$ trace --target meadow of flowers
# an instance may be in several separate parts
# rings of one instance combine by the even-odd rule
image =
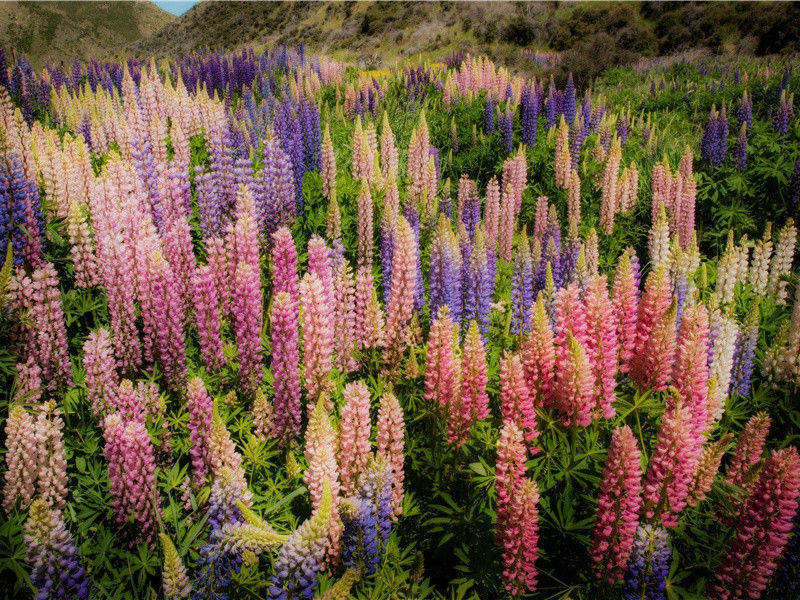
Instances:
[[[800,125],[793,111],[800,78],[791,59],[725,60],[691,56],[646,61],[608,73],[585,91],[547,76],[558,55],[529,52],[542,74],[527,78],[466,52],[398,70],[366,71],[300,49],[195,54],[157,61],[90,62],[34,69],[20,53],[0,53],[0,396],[3,424],[0,590],[6,598],[328,599],[524,598],[603,599],[795,599],[800,597],[800,283],[795,269],[800,188]]]

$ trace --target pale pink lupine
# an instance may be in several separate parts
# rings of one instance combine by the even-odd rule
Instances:
[[[9,514],[17,505],[23,510],[27,508],[33,499],[35,491],[35,484],[38,467],[38,448],[35,430],[34,420],[28,411],[20,404],[15,404],[10,410],[5,426],[6,466],[6,471],[4,475],[3,500],[3,507]]]
[[[34,424],[34,429],[37,447],[37,490],[40,497],[49,505],[62,510],[66,505],[66,498],[68,491],[67,464],[65,447],[63,437],[64,423],[60,410],[52,400],[42,405]]]
[[[273,375],[275,395],[273,405],[275,413],[274,417],[275,435],[283,444],[299,435],[301,424],[299,351],[299,316],[295,305],[286,291],[276,293],[273,299],[270,316],[272,351],[272,361],[271,370]]]
[[[225,362],[223,350],[221,329],[220,301],[217,287],[214,283],[213,272],[209,264],[195,267],[192,281],[193,293],[192,303],[197,331],[200,351],[205,365],[209,370],[219,370]]]
[[[242,263],[237,266],[236,270],[233,305],[235,318],[234,324],[235,336],[238,350],[239,376],[241,381],[247,391],[253,391],[260,386],[262,377],[262,359],[261,334],[263,327],[263,316],[261,282],[259,271],[247,263]]]
[[[402,512],[402,508],[404,493],[404,464],[405,456],[404,451],[405,427],[402,409],[394,393],[386,392],[381,398],[377,419],[376,452],[377,456],[382,457],[390,464],[392,472],[392,499],[393,513],[395,518],[399,517]]]
[[[379,304],[372,273],[371,268],[367,266],[358,267],[356,275],[354,297],[355,312],[354,321],[354,332],[356,345],[359,350],[364,350],[382,347],[385,341],[385,322],[383,312]]]
[[[414,296],[417,274],[418,247],[416,237],[408,222],[403,216],[397,216],[394,239],[395,245],[392,260],[392,275],[386,323],[386,344],[388,352],[397,354],[402,353],[410,341],[408,326],[413,314],[414,304]]]
[[[372,263],[374,227],[373,218],[373,200],[368,187],[367,183],[362,183],[357,202],[358,241],[357,250],[358,261],[360,265],[369,265]]]
[[[84,353],[83,365],[86,372],[85,381],[87,396],[95,418],[100,418],[116,403],[114,399],[119,385],[119,378],[109,332],[106,328],[100,328],[89,333],[83,347]]]
[[[83,208],[77,201],[73,201],[70,207],[67,223],[67,232],[71,246],[70,251],[75,272],[75,283],[77,288],[88,288],[98,284],[100,280],[99,265],[93,246],[86,218],[83,213]]]
[[[359,478],[367,464],[371,448],[370,437],[371,433],[370,402],[369,388],[361,381],[346,384],[343,392],[345,401],[341,411],[339,449],[339,471],[343,494],[347,496],[355,493]]]
[[[356,344],[355,322],[356,318],[355,309],[355,286],[351,265],[346,259],[342,259],[340,263],[335,267],[334,278],[335,283],[333,291],[334,299],[334,334],[336,366],[341,372],[350,372],[358,366],[354,355]]]
[[[487,248],[494,252],[497,248],[499,222],[500,216],[500,189],[496,177],[492,177],[487,184],[486,191],[484,215],[484,231],[486,240]]]
[[[327,396],[325,383],[332,367],[332,358],[334,347],[334,331],[331,307],[328,303],[321,279],[316,273],[307,272],[300,284],[300,295],[302,308],[301,319],[303,346],[304,383],[309,399],[307,410],[311,411],[319,396]]]
[[[631,428],[626,425],[614,429],[605,467],[603,472],[598,500],[598,509],[594,527],[591,557],[599,576],[603,577],[613,584],[620,580],[629,558],[638,524],[638,514],[641,503],[642,479],[641,454]]]

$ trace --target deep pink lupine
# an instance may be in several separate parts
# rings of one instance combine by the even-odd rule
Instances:
[[[770,428],[771,420],[768,414],[764,412],[758,412],[750,418],[740,434],[726,471],[726,481],[731,484],[744,489],[743,500],[749,495],[757,472],[757,467],[762,457],[764,445]]]
[[[526,382],[537,403],[543,406],[551,406],[554,398],[555,366],[555,351],[553,331],[544,304],[544,299],[540,296],[532,310],[530,332],[523,340],[521,348],[521,356]]]
[[[345,373],[355,370],[358,366],[354,353],[356,349],[356,338],[355,287],[351,265],[345,258],[335,267],[334,278],[334,332],[336,367],[341,371]]]
[[[502,577],[507,592],[515,599],[535,590],[538,578],[538,571],[535,565],[538,553],[538,505],[539,497],[538,488],[532,480],[525,478],[521,483],[512,500],[510,513],[505,526],[505,537],[502,556],[503,566]]]
[[[523,368],[519,355],[515,354],[506,354],[500,361],[500,406],[504,421],[516,423],[523,433],[525,441],[531,454],[536,454],[539,450],[535,443],[539,435],[537,427],[534,399],[531,394],[525,381]]]
[[[357,256],[359,265],[370,265],[372,262],[373,246],[374,246],[373,200],[366,182],[362,182],[361,189],[357,201],[357,217],[358,231]]]
[[[676,527],[678,523],[678,516],[685,506],[698,457],[696,452],[697,442],[694,436],[692,424],[692,416],[680,395],[674,389],[667,401],[667,407],[662,416],[662,422],[658,434],[655,448],[649,462],[644,483],[643,503],[644,515],[647,519],[659,522],[665,527]]]
[[[571,283],[565,287],[558,290],[555,299],[555,336],[556,352],[566,354],[567,350],[566,341],[571,333],[587,352],[587,335],[588,329],[585,304],[580,299],[580,287],[575,283]]]
[[[192,300],[200,350],[204,363],[208,369],[212,371],[219,370],[225,362],[222,343],[220,315],[220,306],[217,286],[214,283],[214,275],[210,265],[202,265],[195,268],[192,280],[193,295]]]
[[[33,417],[21,404],[14,404],[5,423],[6,471],[4,476],[3,499],[3,507],[9,514],[17,504],[23,510],[29,506],[34,496],[38,462],[38,450]]]
[[[497,457],[495,471],[495,488],[497,499],[496,507],[497,521],[496,536],[498,545],[503,546],[506,538],[506,528],[514,497],[525,477],[526,467],[526,453],[522,430],[518,426],[514,420],[504,419],[497,444]]]
[[[366,467],[371,448],[370,437],[371,433],[370,402],[369,388],[361,381],[346,384],[343,392],[345,403],[341,411],[339,449],[339,470],[343,494],[347,496],[354,494],[361,474]]]
[[[275,395],[273,403],[275,435],[284,444],[300,434],[301,420],[299,350],[299,316],[295,305],[286,291],[276,293],[273,299],[270,317],[272,352],[272,362],[271,369],[274,380],[273,384]]]
[[[462,358],[462,377],[461,392],[463,399],[465,412],[470,416],[470,426],[476,422],[489,416],[488,399],[486,388],[488,380],[487,363],[485,345],[476,321],[472,320],[468,328],[463,345]]]
[[[320,279],[316,273],[307,272],[300,284],[300,296],[302,308],[302,316],[301,320],[303,345],[304,381],[309,401],[306,408],[310,412],[320,396],[325,396],[326,382],[331,369],[334,344],[333,316]],[[328,399],[326,405],[327,408],[330,400]]]
[[[598,508],[593,533],[591,556],[598,574],[612,584],[620,580],[628,562],[639,520],[638,515],[641,503],[642,480],[641,453],[630,427],[624,425],[614,430],[605,467],[603,472],[598,500]]]
[[[487,184],[486,193],[484,215],[484,231],[487,248],[495,252],[497,248],[497,243],[500,212],[500,190],[496,178],[492,177]]]
[[[284,226],[273,233],[272,259],[273,266],[272,277],[273,294],[283,291],[287,292],[291,301],[299,308],[299,290],[298,259],[296,247],[290,230]]]
[[[665,268],[661,266],[655,271],[651,272],[646,281],[644,292],[638,307],[637,316],[636,339],[630,370],[631,378],[641,391],[651,388],[664,389],[666,383],[663,379],[665,362],[669,362],[669,370],[665,371],[668,379],[671,369],[671,358],[663,353],[670,351],[665,345],[670,341],[660,339],[656,329],[662,334],[667,334],[670,306],[670,295],[669,282]],[[674,339],[674,309],[672,330]]]
[[[593,357],[592,368],[595,381],[595,390],[596,412],[606,418],[611,418],[616,414],[612,404],[615,399],[616,375],[618,368],[618,341],[612,303],[609,297],[605,276],[596,276],[591,278],[585,291],[585,300],[588,328],[587,347],[592,349],[586,353]]]
[[[119,378],[109,332],[106,328],[100,328],[89,333],[83,347],[84,353],[83,365],[86,372],[85,379],[88,400],[89,400],[94,418],[100,418],[116,403],[114,399],[119,385]]]
[[[798,510],[798,498],[800,494],[800,457],[795,447],[790,447],[773,451],[766,460],[751,494],[741,514],[737,529],[717,572],[717,578],[709,593],[715,598],[723,600],[755,599],[760,598],[775,569],[791,533],[793,520]]]
[[[634,249],[628,249],[621,255],[615,273],[612,290],[612,302],[619,346],[619,356],[620,372],[627,373],[630,368],[630,362],[634,354],[636,339],[638,299],[638,289],[631,261],[631,254]]]
[[[213,403],[202,380],[198,377],[193,377],[188,381],[186,407],[189,414],[188,426],[191,445],[189,452],[191,458],[193,483],[197,486],[204,484],[211,471],[212,467],[209,452]]]
[[[455,325],[446,306],[440,309],[431,324],[428,340],[425,387],[425,398],[430,401],[436,402],[448,419],[448,438],[462,427],[460,423],[452,424],[454,420],[459,420],[464,418],[460,389],[461,379],[461,359],[458,351]]]
[[[412,318],[414,306],[414,296],[417,274],[418,247],[416,237],[407,220],[403,216],[398,216],[395,221],[394,250],[392,258],[392,271],[389,304],[387,308],[386,339],[387,352],[392,356],[403,352],[410,341],[408,333],[408,325]]]
[[[33,357],[41,369],[43,381],[50,390],[55,389],[58,384],[70,385],[72,381],[70,361],[67,342],[65,316],[62,308],[57,276],[55,269],[50,262],[42,262],[29,277],[21,271],[17,272],[9,284],[10,306],[26,317],[20,325],[20,337],[24,346],[23,353],[27,356]]]
[[[701,444],[711,418],[708,405],[708,365],[707,356],[709,328],[708,313],[706,307],[699,303],[683,312],[677,344],[676,358],[673,373],[673,385],[681,395],[692,416],[692,421],[696,441]],[[697,453],[702,450],[698,446]]]
[[[233,303],[235,319],[234,324],[235,337],[238,351],[239,377],[246,390],[253,391],[260,386],[262,377],[262,359],[261,334],[263,327],[263,317],[261,283],[259,271],[254,267],[246,263],[237,264],[236,272]]]
[[[377,417],[376,454],[390,464],[392,472],[392,501],[394,518],[401,516],[404,493],[404,466],[405,456],[404,451],[405,429],[403,412],[395,394],[391,392],[386,392],[381,399]]]

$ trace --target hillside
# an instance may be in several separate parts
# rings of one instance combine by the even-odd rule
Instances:
[[[372,67],[411,57],[439,56],[458,50],[487,54],[514,66],[526,66],[519,49],[554,50],[563,53],[562,66],[590,79],[608,66],[631,62],[641,56],[651,56],[704,47],[715,53],[749,53],[763,54],[784,51],[800,38],[800,6],[790,3],[662,3],[457,2],[336,2],[282,2],[250,3],[211,1],[201,3],[151,37],[133,45],[138,53],[162,55],[205,48],[233,48],[251,43],[303,43],[312,49],[344,54]]]
[[[75,54],[82,58],[113,54],[131,43],[157,32],[175,18],[150,2],[138,1],[102,2],[79,1],[75,2],[0,2],[0,45],[26,53],[36,65],[51,60],[71,60]]]

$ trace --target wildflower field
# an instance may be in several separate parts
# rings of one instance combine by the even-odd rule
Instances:
[[[78,62],[36,69],[18,52],[0,53],[0,387],[2,506],[0,510],[0,597],[11,599],[454,599],[800,599],[800,292],[796,223],[800,209],[800,128],[793,98],[800,88],[796,58],[721,59],[698,56],[646,60],[609,71],[586,88],[548,75],[559,54],[524,51],[535,74],[518,75],[484,57],[457,52],[438,61],[372,72],[293,47],[118,62]]]

